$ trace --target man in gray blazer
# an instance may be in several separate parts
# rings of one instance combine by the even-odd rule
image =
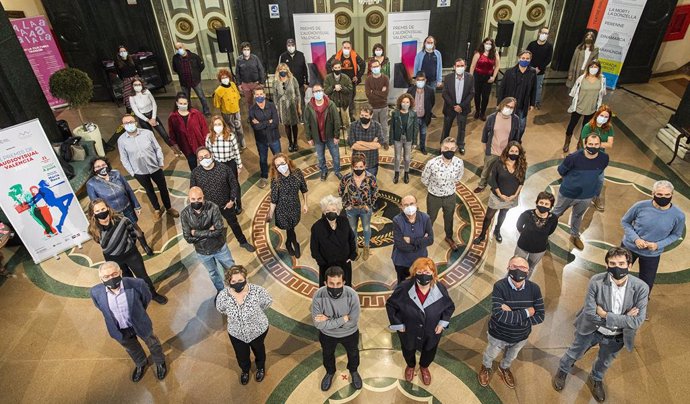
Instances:
[[[474,80],[473,76],[466,72],[466,62],[461,58],[457,58],[454,64],[454,72],[443,77],[443,86],[442,97],[444,101],[444,106],[443,110],[444,118],[444,122],[441,140],[445,139],[450,136],[450,131],[454,120],[457,121],[458,131],[456,138],[457,146],[460,154],[465,155],[465,130],[467,117],[471,110],[471,102],[474,97]]]
[[[561,391],[565,385],[566,378],[572,366],[593,346],[599,345],[599,352],[587,382],[593,397],[601,403],[606,399],[603,384],[603,376],[624,345],[628,351],[632,351],[634,339],[637,330],[645,321],[649,293],[649,289],[645,282],[628,274],[633,262],[631,251],[621,247],[614,247],[609,250],[605,257],[608,272],[594,275],[590,280],[584,306],[577,315],[575,322],[575,340],[560,360],[559,368],[553,379],[553,386],[556,391]]]

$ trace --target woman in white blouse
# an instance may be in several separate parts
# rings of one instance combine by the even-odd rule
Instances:
[[[240,383],[245,386],[249,381],[249,371],[251,366],[250,351],[254,353],[256,366],[255,381],[260,382],[265,378],[265,368],[266,354],[264,341],[268,331],[268,320],[264,312],[272,304],[272,298],[263,287],[247,283],[247,271],[243,266],[235,265],[226,271],[225,278],[226,288],[219,292],[216,298],[216,307],[219,312],[227,316],[227,330],[241,370]]]
[[[145,87],[144,82],[137,77],[133,82],[134,95],[129,97],[129,101],[132,111],[138,119],[140,127],[153,131],[154,127],[166,144],[171,145],[168,133],[157,115],[157,104],[151,92]]]

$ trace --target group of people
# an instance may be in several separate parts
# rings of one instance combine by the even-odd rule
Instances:
[[[241,370],[240,384],[250,382],[251,352],[255,355],[257,383],[266,377],[265,339],[270,325],[264,312],[273,301],[266,289],[249,282],[246,268],[235,263],[227,241],[225,222],[229,225],[240,247],[255,252],[236,218],[243,210],[238,175],[243,168],[240,154],[246,145],[239,115],[240,90],[248,103],[248,116],[259,152],[260,188],[270,185],[269,219],[285,232],[285,251],[299,259],[302,248],[295,229],[310,207],[306,177],[287,154],[281,152],[279,122],[284,126],[291,152],[297,150],[297,124],[302,121],[307,142],[315,148],[322,182],[327,180],[329,172],[324,150],[330,151],[338,192],[320,199],[321,217],[311,225],[310,253],[318,266],[318,289],[312,298],[311,315],[319,336],[326,373],[319,387],[328,391],[335,375],[335,350],[338,343],[345,347],[353,388],[362,389],[358,352],[360,301],[353,284],[352,262],[370,258],[371,218],[377,208],[379,148],[394,147],[394,183],[399,183],[401,164],[404,184],[410,182],[409,169],[413,145],[426,155],[426,131],[432,117],[436,88],[442,88],[444,122],[439,155],[428,160],[421,174],[427,212],[421,211],[416,194],[403,196],[399,213],[394,218],[392,264],[398,283],[386,304],[390,330],[399,335],[405,364],[404,378],[412,382],[418,362],[420,378],[425,385],[431,384],[431,366],[442,334],[450,325],[455,306],[427,249],[434,244],[433,224],[443,209],[444,242],[454,251],[461,247],[455,236],[456,189],[464,173],[465,125],[475,99],[475,119],[485,120],[481,140],[485,145],[484,164],[475,194],[491,187],[486,213],[472,244],[485,243],[490,230],[496,242],[502,243],[501,227],[509,209],[517,206],[527,173],[526,152],[522,144],[528,110],[540,107],[543,74],[552,57],[547,28],[542,28],[536,41],[519,54],[518,64],[507,71],[499,86],[497,111],[486,116],[489,95],[498,71],[498,53],[491,37],[481,42],[467,73],[465,60],[458,58],[450,75],[441,76],[441,55],[430,36],[416,59],[414,84],[398,98],[393,113],[388,117],[387,90],[390,64],[380,43],[373,47],[374,56],[365,63],[348,42],[328,62],[330,71],[324,83],[311,86],[312,100],[305,101],[306,71],[298,68],[304,60],[291,39],[276,71],[271,103],[263,89],[264,69],[245,42],[234,82],[229,70],[220,70],[213,103],[222,113],[211,118],[211,131],[202,113],[189,107],[189,92],[179,94],[166,132],[156,115],[155,101],[134,78],[130,105],[134,114],[122,117],[124,133],[118,141],[122,166],[144,187],[158,221],[164,213],[180,219],[184,240],[193,245],[217,292],[216,308],[228,318],[227,330]],[[613,141],[610,107],[604,104],[605,82],[590,33],[574,55],[570,116],[563,152],[567,153],[574,128],[584,116],[578,150],[566,156],[557,168],[562,180],[557,197],[548,192],[539,192],[533,209],[526,209],[517,220],[518,239],[505,276],[494,284],[486,347],[478,373],[479,384],[487,387],[493,374],[493,361],[504,351],[497,373],[513,389],[517,381],[509,368],[530,335],[532,325],[543,323],[546,311],[540,287],[530,279],[546,251],[560,216],[571,206],[570,240],[577,250],[585,248],[579,232],[582,219],[590,205],[603,212],[604,175]],[[654,183],[651,199],[635,203],[621,219],[625,234],[620,247],[611,248],[603,259],[608,272],[592,277],[583,309],[576,317],[575,341],[562,357],[552,387],[562,391],[570,368],[594,345],[601,346],[588,383],[595,399],[604,401],[603,376],[622,346],[632,350],[635,332],[645,320],[647,304],[663,250],[683,235],[685,216],[672,202],[674,185],[664,180]],[[159,380],[168,372],[162,350],[145,309],[151,299],[163,305],[168,299],[156,292],[136,245],[137,240],[148,255],[155,254],[137,223],[142,208],[127,181],[104,157],[92,161],[93,177],[88,181],[90,236],[101,245],[106,261],[98,270],[103,284],[92,288],[93,303],[103,312],[110,335],[123,345],[136,364],[131,380],[140,381],[147,366],[137,335],[150,347]],[[175,152],[185,155],[191,170],[189,203],[180,213],[172,208],[163,170],[163,153],[150,128],[155,128]],[[365,91],[370,103],[359,108],[359,119],[354,120],[353,88],[361,82],[366,68]],[[341,173],[339,145],[343,135],[351,149],[351,172]],[[639,260],[639,279],[628,274],[634,262]],[[454,120],[458,126],[456,138],[449,136]],[[181,59],[194,55],[179,46]],[[153,188],[157,185],[163,208]],[[352,120],[346,131],[341,122]],[[268,149],[274,154],[269,166]]]

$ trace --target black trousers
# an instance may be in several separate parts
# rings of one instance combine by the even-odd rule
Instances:
[[[136,366],[141,367],[147,365],[147,356],[140,343],[137,338],[138,337],[144,341],[148,347],[151,353],[152,359],[155,364],[161,364],[165,363],[165,358],[162,347],[158,338],[153,334],[147,337],[142,336],[138,336],[132,327],[121,329],[123,336],[123,341],[118,341],[125,349],[135,363]]]
[[[268,328],[263,334],[248,343],[242,341],[230,335],[229,337],[235,353],[238,364],[243,373],[247,373],[250,371],[251,365],[250,351],[254,353],[256,368],[259,369],[265,369],[266,353],[264,342],[268,331]]]
[[[582,123],[582,128],[590,121],[594,114],[582,115],[576,112],[572,112],[566,131],[566,135],[570,138],[573,134],[573,132],[579,120],[584,116]]]
[[[242,210],[241,195],[241,187],[239,183],[239,175],[237,162],[233,159],[230,160],[223,163],[232,169],[233,172],[235,176],[236,182],[237,187],[240,192],[238,194],[237,199],[235,202],[240,210],[241,208]]]
[[[654,256],[650,257],[646,256],[642,256],[632,252],[633,262],[634,264],[639,258],[639,278],[645,282],[648,285],[650,294],[651,294],[652,288],[654,284],[660,261],[660,256]]]
[[[135,247],[119,256],[113,256],[104,254],[105,261],[114,261],[119,265],[124,277],[135,277],[144,280],[152,294],[152,295],[156,295],[154,284],[146,271],[143,259],[137,248]]]
[[[162,169],[160,169],[150,174],[135,174],[134,176],[136,179],[145,190],[148,198],[155,210],[160,210],[161,208],[153,186],[154,182],[158,188],[163,205],[167,209],[171,209],[171,201],[164,174]]]
[[[319,335],[319,340],[321,345],[323,357],[323,364],[328,374],[333,374],[336,372],[335,357],[335,351],[338,344],[342,344],[346,351],[348,360],[347,369],[351,372],[357,371],[360,362],[358,345],[359,337],[359,331],[357,331],[348,336],[339,338],[328,336],[320,332]]]
[[[225,218],[239,244],[247,243],[247,240],[238,221],[235,211],[234,207],[229,209],[222,206],[218,208],[220,208],[221,215]]]
[[[441,143],[446,138],[450,136],[450,132],[454,121],[458,122],[457,123],[456,145],[460,148],[465,148],[465,139],[467,116],[461,113],[453,113],[456,115],[444,115],[444,120],[441,139]]]
[[[288,137],[289,145],[292,146],[297,145],[298,127],[298,125],[284,125],[287,139]]]
[[[161,137],[168,146],[171,146],[171,142],[169,136],[165,127],[158,116],[156,118],[157,125],[153,128],[148,121],[138,118],[139,126],[146,129],[153,131],[155,130]],[[150,119],[152,116],[152,112],[148,112],[143,114]]]
[[[491,91],[493,84],[488,82],[492,75],[485,75],[474,73],[474,81],[475,93],[474,98],[476,111],[480,113],[480,115],[485,115],[488,104]]]
[[[421,353],[419,363],[420,367],[428,368],[433,361],[437,352],[438,344],[436,344],[432,349],[428,350],[421,350]],[[402,346],[402,353],[406,363],[408,367],[416,367],[416,349],[409,350],[405,349],[404,344]],[[402,337],[401,340],[402,343]]]
[[[411,275],[409,271],[410,267],[408,266],[404,266],[394,265],[397,276],[397,283],[400,284]]]
[[[344,272],[344,278],[343,276],[344,283],[348,286],[352,287],[352,266],[351,262],[339,262],[335,263],[330,263],[323,266],[319,265],[319,287],[324,286],[326,280],[325,273],[327,269],[333,266],[338,266],[342,268]]]
[[[481,236],[485,236],[491,224],[493,218],[498,211],[498,216],[496,224],[494,230],[494,234],[500,234],[500,230],[509,209],[501,209],[499,210],[491,208],[487,208],[486,214],[482,224]]]

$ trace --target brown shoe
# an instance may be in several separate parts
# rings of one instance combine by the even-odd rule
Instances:
[[[179,218],[179,213],[176,209],[172,208],[170,208],[166,210],[166,213],[174,218]]]
[[[404,374],[405,376],[405,380],[409,382],[412,382],[414,378],[415,368],[413,367],[406,367],[405,370]]]
[[[454,241],[452,238],[447,237],[446,236],[445,241],[450,247],[453,251],[456,251],[459,247]]]
[[[162,217],[163,212],[164,211],[159,209],[154,211],[154,217],[157,221],[158,220]]]
[[[508,369],[504,369],[499,366],[499,373],[501,377],[501,378],[509,388],[514,389],[515,387],[515,380],[513,375],[509,368]]]
[[[487,368],[482,364],[480,371],[478,374],[478,379],[479,383],[482,387],[486,387],[489,385],[491,378],[492,373],[492,369],[491,368]]]
[[[428,386],[431,382],[431,375],[429,369],[420,366],[420,374],[423,384]]]
[[[484,192],[482,191],[486,188],[482,186],[478,186],[472,191],[475,193],[479,193]]]
[[[584,248],[584,244],[580,237],[572,236],[570,238],[571,243],[572,242],[576,249],[583,250]]]

